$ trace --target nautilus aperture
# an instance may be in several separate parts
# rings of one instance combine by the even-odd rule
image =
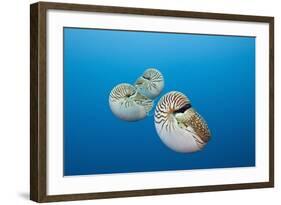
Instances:
[[[161,72],[154,68],[150,68],[146,70],[145,71],[141,77],[139,77],[135,83],[135,86],[138,90],[141,93],[145,96],[149,97],[151,99],[157,98],[163,89],[164,85],[164,79],[162,74],[161,73]]]
[[[147,97],[139,93],[134,86],[131,85],[126,83],[122,83],[114,87],[111,92],[109,96],[109,103],[111,110],[112,111],[114,115],[123,120],[130,121],[135,121],[140,120],[146,117],[149,112],[152,108],[153,104],[153,101]]]
[[[185,153],[191,152],[195,152],[201,150],[207,143],[210,140],[211,134],[208,128],[207,124],[203,118],[192,108],[190,100],[183,94],[177,91],[173,91],[164,95],[159,101],[156,107],[155,112],[154,118],[156,130],[160,138],[166,146],[175,151]]]

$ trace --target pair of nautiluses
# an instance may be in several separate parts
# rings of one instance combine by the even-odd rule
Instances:
[[[161,97],[155,109],[154,118],[154,123],[158,134],[163,143],[172,150],[183,153],[194,152],[201,150],[207,143],[210,139],[211,135],[206,122],[195,110],[191,105],[190,101],[182,92],[172,91]],[[153,100],[158,96],[159,96],[164,87],[164,78],[159,70],[152,68],[148,68],[136,81],[134,85],[126,83],[122,83],[114,87],[111,92],[109,98],[109,104],[114,115],[123,120],[130,121],[137,121],[147,117],[153,106]]]

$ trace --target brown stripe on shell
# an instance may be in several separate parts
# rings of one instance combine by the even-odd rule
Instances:
[[[125,83],[121,84],[117,86],[111,91],[110,96],[110,100],[114,102],[115,101],[117,101],[123,99],[127,97],[129,97],[135,94],[136,90],[133,86],[129,84],[128,84]]]
[[[173,91],[163,96],[160,100],[156,107],[155,112],[155,121],[156,123],[161,125],[161,129],[165,129],[166,131],[170,132],[175,129],[175,126],[173,121],[175,121],[174,117],[173,116],[173,112],[179,109],[184,106],[190,102],[186,96],[179,92]]]
[[[157,89],[157,87],[156,83],[163,81],[163,77],[161,73],[158,70],[154,69],[149,69],[145,71],[142,77],[142,78],[147,80],[146,88],[149,90],[152,90],[152,88]],[[141,84],[141,81],[137,81],[136,85]]]

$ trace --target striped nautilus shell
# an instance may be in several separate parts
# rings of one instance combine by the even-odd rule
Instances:
[[[140,120],[146,117],[149,112],[152,108],[153,104],[153,101],[148,98],[149,97],[144,96],[138,92],[137,91],[135,87],[129,84],[125,83],[121,83],[113,88],[109,96],[109,105],[114,115],[123,120],[130,121],[135,121]]]
[[[145,71],[141,77],[139,77],[135,83],[135,86],[138,90],[141,93],[145,96],[150,97],[148,98],[153,99],[155,98],[160,94],[163,89],[164,85],[164,79],[162,74],[161,73],[161,72],[154,68],[150,68],[146,70]]]
[[[177,91],[173,91],[164,95],[157,104],[154,117],[156,130],[159,136],[163,143],[173,150],[177,152],[187,153],[188,152],[195,152],[201,150],[206,144],[210,140],[211,134],[206,123],[202,117],[192,108],[190,100],[183,94]]]

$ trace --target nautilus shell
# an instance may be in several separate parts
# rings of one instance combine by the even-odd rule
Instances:
[[[175,151],[184,153],[191,152],[195,152],[201,150],[206,144],[210,140],[211,134],[206,123],[202,117],[192,108],[190,100],[183,94],[177,91],[173,91],[166,94],[161,98],[156,107],[154,117],[156,130],[160,138],[166,146]]]
[[[139,92],[145,96],[150,97],[148,98],[153,99],[155,98],[160,94],[163,89],[164,85],[164,79],[162,74],[158,70],[153,68],[150,68],[146,70],[145,71],[141,77],[139,77],[135,83],[135,87],[137,88]]]
[[[130,121],[135,121],[140,120],[146,117],[149,112],[152,108],[153,104],[153,101],[147,97],[139,93],[135,87],[131,85],[126,83],[122,83],[114,87],[111,92],[109,96],[109,103],[111,110],[112,111],[114,115],[123,120]]]

